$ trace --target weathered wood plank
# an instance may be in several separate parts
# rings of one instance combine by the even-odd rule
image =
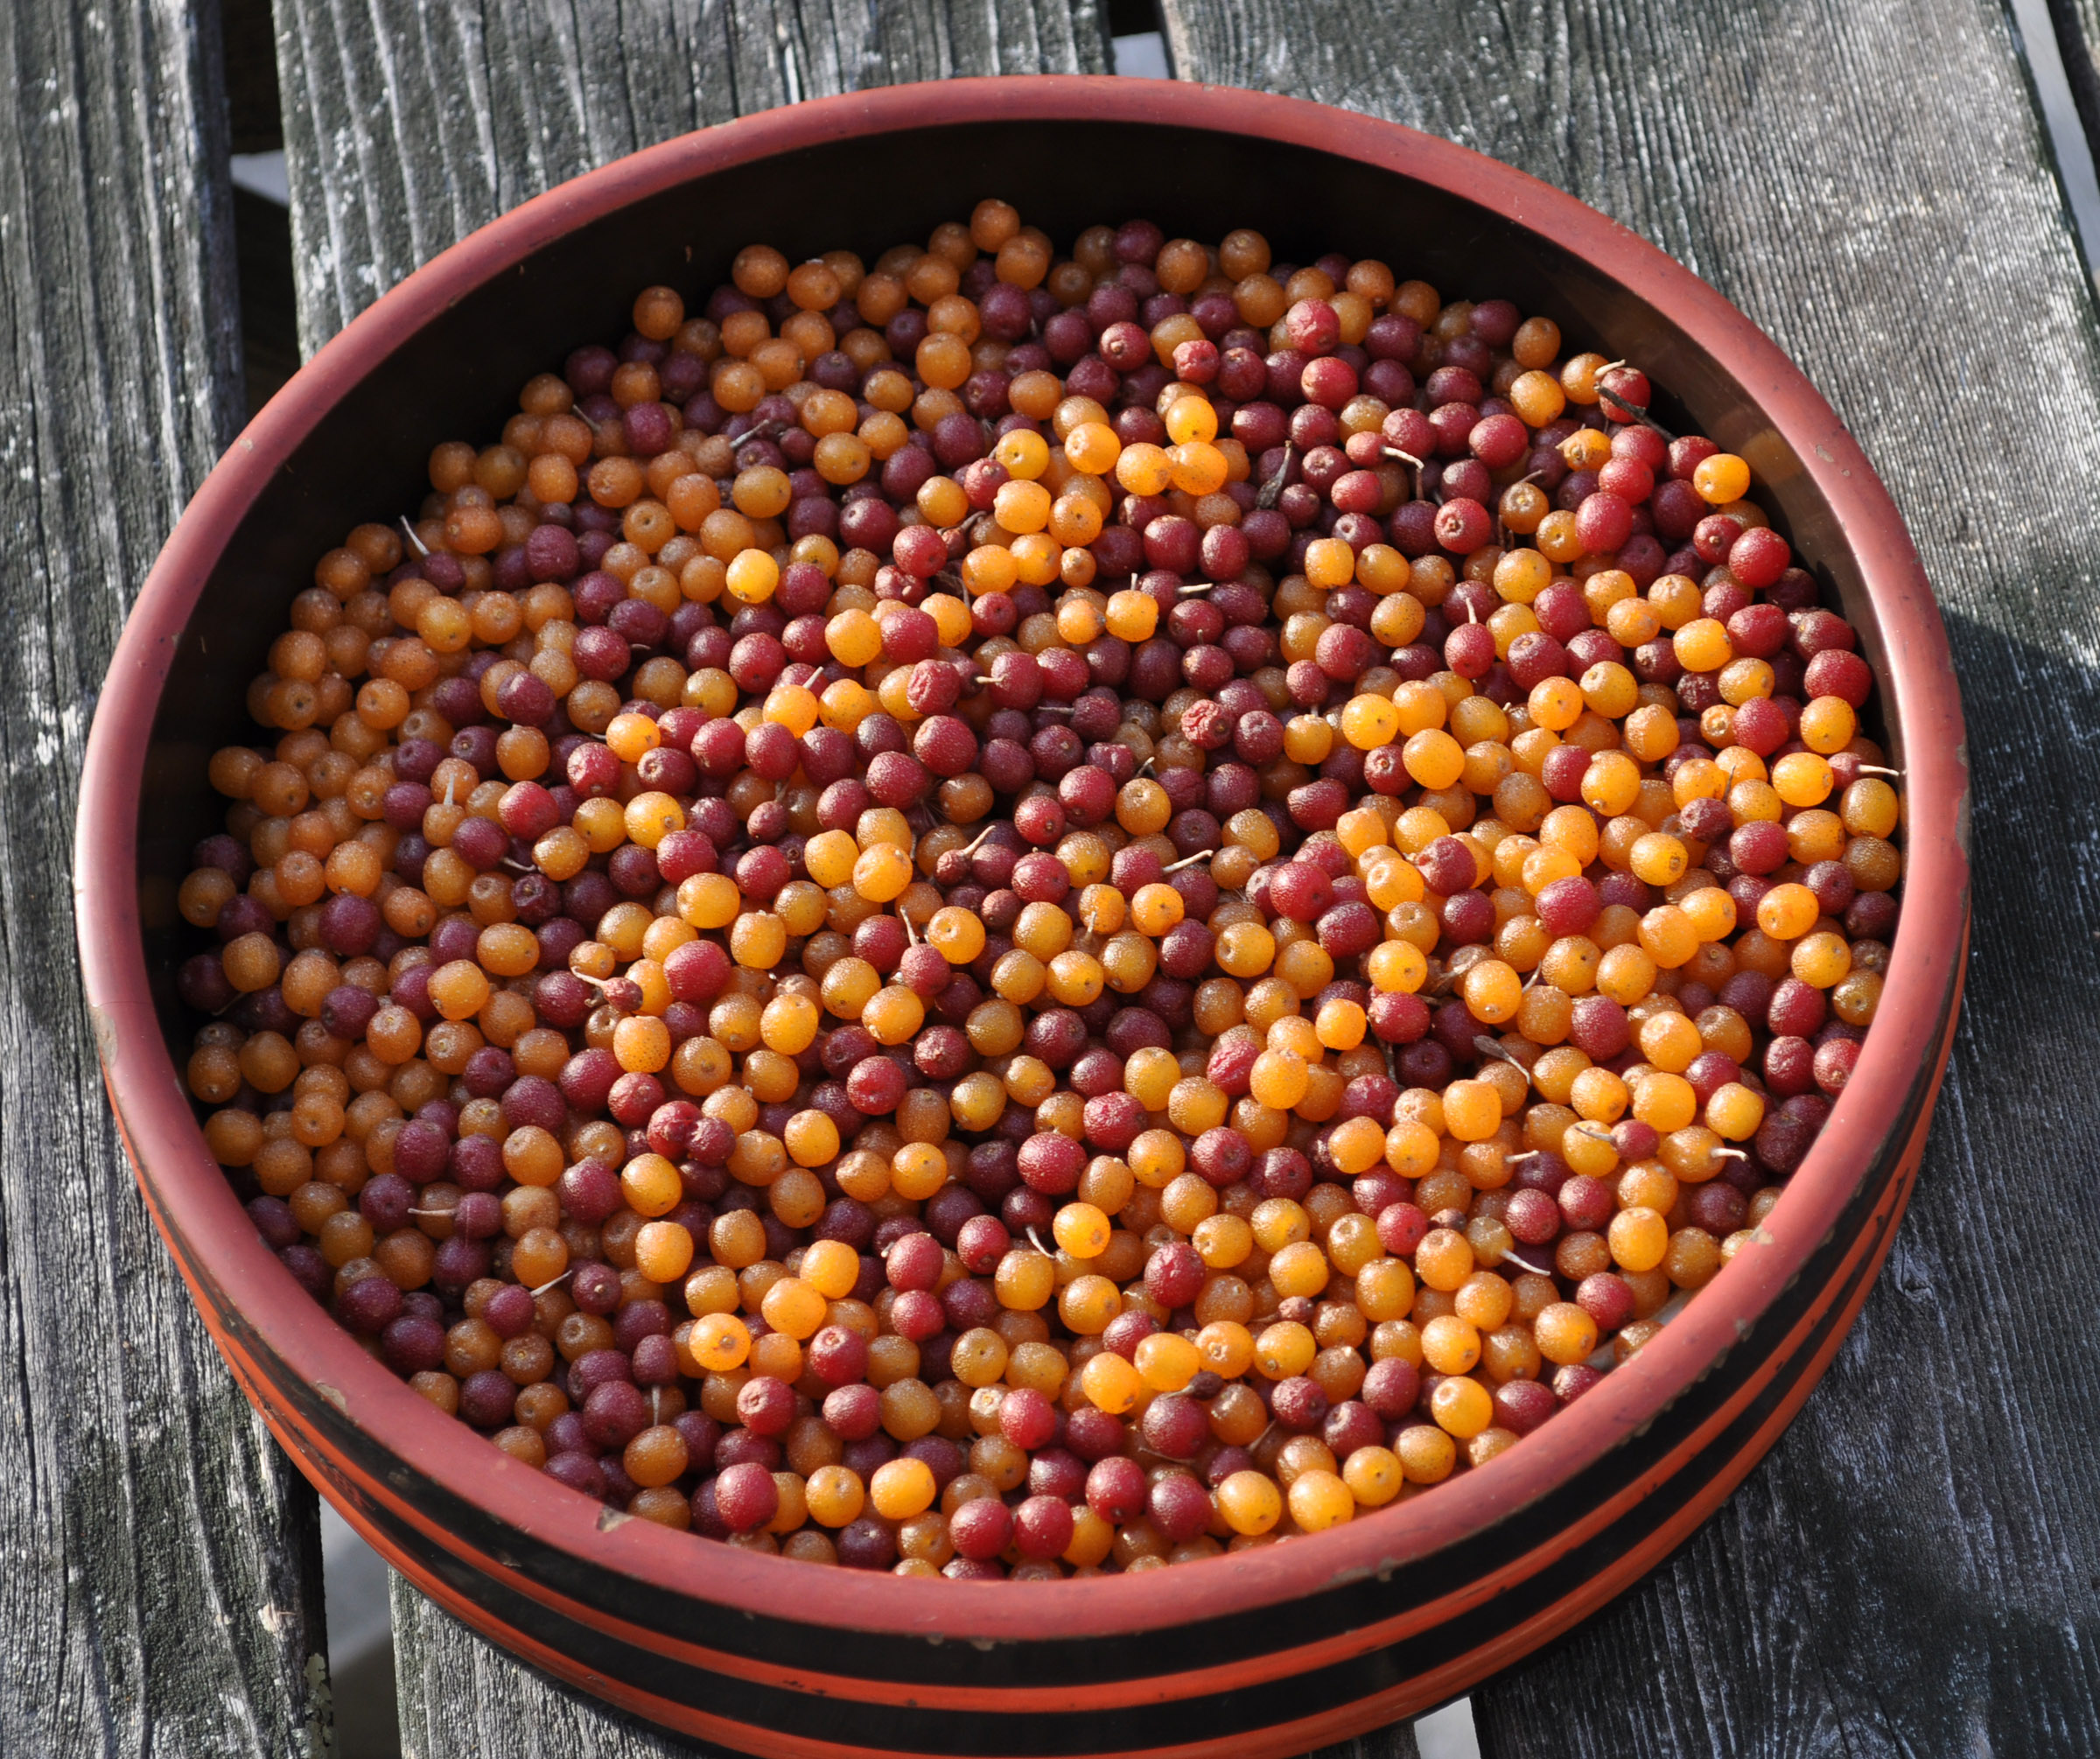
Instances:
[[[409,4],[403,0],[283,0],[276,9],[303,347],[309,353],[413,268],[496,214],[582,171],[676,135],[810,95],[961,74],[1107,71],[1105,39],[1096,0],[786,0],[779,7],[738,9],[721,0],[648,0],[612,14],[563,0]]]
[[[712,1752],[554,1683],[545,1676],[479,1637],[396,1575],[391,1582],[402,1759],[436,1759],[457,1754],[462,1759],[565,1759],[571,1755],[589,1755],[591,1759],[688,1759],[688,1755]]]
[[[0,522],[9,557],[0,592],[8,628],[0,711],[0,1752],[24,1755],[303,1755],[325,1750],[327,1702],[314,1502],[224,1371],[137,1195],[103,1097],[77,969],[67,881],[74,799],[94,699],[129,602],[182,504],[240,422],[240,356],[215,6],[177,4],[94,9],[32,0],[0,9]]]
[[[2100,152],[2100,0],[2048,0],[2048,14],[2058,42],[2066,76],[2089,147]]]
[[[2100,620],[2081,458],[2100,438],[2100,368],[2092,305],[2004,11],[1992,0],[1691,8],[1632,0],[1514,0],[1500,8],[1345,6],[1325,0],[1166,0],[1173,62],[1183,77],[1284,90],[1394,117],[1512,162],[1602,207],[1716,283],[1799,361],[1863,439],[1908,518],[1947,611],[1969,704],[1979,885],[1967,1009],[1926,1168],[1890,1265],[1827,1380],[1774,1454],[1679,1556],[1559,1649],[1474,1695],[1484,1744],[1496,1755],[2086,1751],[2099,1740],[2099,1393],[2090,1375],[2046,1341],[2070,1338],[2100,1227],[2083,1170],[2100,1139],[2100,1111],[2073,1042],[2100,997],[2089,942],[2100,898],[2085,851],[2100,830],[2100,755],[2090,730],[2100,708]],[[1988,436],[1988,466],[1964,460]]]

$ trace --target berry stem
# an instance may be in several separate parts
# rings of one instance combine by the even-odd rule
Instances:
[[[1264,510],[1274,508],[1283,491],[1294,456],[1294,442],[1286,438],[1283,458],[1276,473],[1263,486],[1257,495],[1257,507]]]
[[[1600,396],[1632,419],[1649,428],[1668,442],[1674,443],[1676,437],[1654,420],[1645,410],[1605,386],[1602,382],[1606,374],[1627,366],[1628,362],[1622,358],[1609,362],[1600,368],[1595,375],[1596,389]]]
[[[1493,1057],[1508,1063],[1525,1075],[1528,1083],[1530,1078],[1530,1072],[1523,1063],[1495,1041],[1484,1034],[1479,1034],[1474,1041],[1474,1048],[1482,1055]]]
[[[1626,414],[1628,417],[1650,429],[1668,442],[1674,442],[1676,437],[1652,418],[1646,411],[1600,383],[1598,389],[1600,396]]]
[[[1383,449],[1385,456],[1403,461],[1412,468],[1414,473],[1413,481],[1414,497],[1420,499],[1423,460],[1403,449],[1389,445]]]

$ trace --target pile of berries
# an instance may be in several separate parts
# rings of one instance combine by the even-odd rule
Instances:
[[[276,742],[219,751],[209,774],[231,807],[179,891],[182,915],[217,938],[179,973],[203,1025],[186,1067],[208,1141],[288,1271],[418,1393],[565,1486],[671,1528],[805,1560],[970,1579],[1149,1569],[1329,1527],[1486,1464],[1641,1348],[1761,1220],[1820,1129],[1875,1013],[1897,909],[1899,795],[1857,723],[1871,671],[1755,502],[1744,459],[1652,421],[1648,382],[1501,300],[1451,303],[1372,260],[1283,266],[1246,230],[1208,247],[1141,221],[1082,233],[1067,258],[1002,202],[875,262],[746,249],[696,317],[668,287],[640,294],[628,335],[528,382],[498,444],[438,445],[417,518],[358,528],[319,561],[248,702]]]

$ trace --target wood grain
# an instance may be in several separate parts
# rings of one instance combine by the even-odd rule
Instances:
[[[433,1759],[456,1755],[466,1759],[567,1759],[580,1754],[593,1759],[685,1759],[685,1755],[722,1752],[670,1734],[564,1687],[481,1638],[396,1575],[391,1583],[402,1759]]]
[[[782,0],[774,7],[718,0],[641,0],[613,9],[564,0],[280,0],[276,14],[304,348],[308,354],[403,276],[474,228],[564,179],[645,145],[808,96],[948,75],[1107,71],[1106,39],[1096,0]]]
[[[1966,1011],[1919,1192],[1861,1321],[1798,1423],[1732,1501],[1671,1562],[1561,1646],[1474,1695],[1485,1749],[1495,1755],[1925,1754],[2091,1751],[2100,1740],[2099,1387],[2076,1346],[2100,1222],[2086,1173],[2100,1130],[2080,1039],[2099,999],[2100,882],[2090,853],[2100,842],[2100,594],[2089,556],[2090,487],[2076,460],[2100,441],[2100,364],[2092,306],[2006,15],[1992,0],[1860,0],[1710,9],[1624,0],[1368,9],[1309,0],[1165,1],[1174,65],[1183,77],[1284,90],[1405,122],[1511,161],[1619,217],[1716,284],[1798,360],[1864,442],[1910,524],[1948,616],[1969,711],[1978,888]]]
[[[2073,101],[2090,151],[2100,158],[2100,0],[2047,0],[2047,11],[2055,36]]]
[[[4,657],[0,674],[0,1753],[24,1755],[289,1755],[322,1753],[329,1723],[314,1502],[222,1368],[136,1192],[104,1099],[78,975],[68,880],[74,799],[94,697],[130,599],[183,503],[240,422],[240,359],[216,14],[212,5],[78,8],[66,0],[18,0],[0,18],[0,532],[6,541]]]

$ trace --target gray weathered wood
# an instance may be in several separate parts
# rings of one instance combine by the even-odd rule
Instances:
[[[2081,1041],[2099,998],[2091,840],[2099,831],[2100,597],[2090,557],[2088,458],[2100,440],[2100,370],[2092,306],[2005,15],[1994,0],[1894,0],[1704,8],[1625,0],[1368,9],[1306,0],[1166,1],[1173,62],[1184,77],[1284,90],[1393,117],[1488,151],[1570,190],[1635,228],[1722,288],[1798,360],[1863,439],[1909,522],[1948,614],[1970,714],[1978,887],[1966,1013],[1922,1180],[1886,1272],[1824,1384],[1766,1464],[1676,1559],[1558,1649],[1474,1694],[1485,1748],[1494,1755],[2090,1752],[2100,1740],[2099,1389],[2078,1350],[2100,1225],[2087,1174],[2100,1128]]]
[[[2078,114],[2090,144],[2100,144],[2100,0],[2048,0],[2048,11],[2056,36],[2066,74]]]
[[[15,0],[0,18],[0,527],[8,553],[0,593],[8,630],[0,709],[0,1752],[24,1755],[291,1755],[326,1750],[327,1695],[314,1501],[225,1373],[137,1195],[102,1094],[77,969],[68,882],[74,796],[94,700],[126,607],[185,500],[240,423],[241,376],[215,8],[207,4],[78,8],[66,0]]]
[[[959,74],[1106,71],[1106,37],[1095,0],[988,0],[983,4],[809,0],[740,12],[716,0],[657,0],[611,15],[556,1],[279,0],[276,18],[303,347],[309,353],[413,268],[502,211],[579,172],[683,132],[807,96]],[[671,1738],[562,1689],[486,1643],[396,1579],[393,1593],[403,1752],[416,1759],[591,1752],[596,1759],[634,1759],[691,1750]]]
[[[1107,71],[1105,39],[1096,0],[784,0],[776,7],[735,8],[720,0],[652,0],[613,11],[556,0],[446,0],[425,6],[391,0],[281,0],[276,10],[303,347],[309,353],[408,272],[473,228],[556,183],[643,146],[802,97],[961,74]]]
[[[481,1638],[396,1575],[391,1581],[402,1759],[433,1759],[456,1755],[466,1759],[563,1759],[586,1754],[590,1759],[685,1759],[685,1755],[710,1751],[564,1687]]]

